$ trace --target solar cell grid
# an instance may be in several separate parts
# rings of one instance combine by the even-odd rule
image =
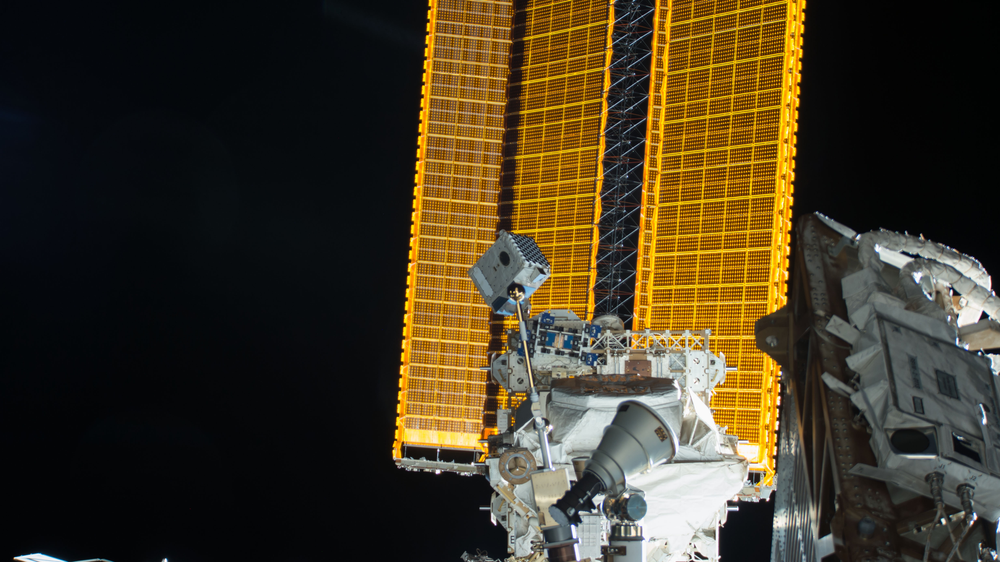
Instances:
[[[570,308],[582,317],[592,308],[594,212],[596,196],[600,189],[603,121],[602,110],[607,67],[608,3],[597,0],[567,0],[563,1],[526,2],[514,17],[512,52],[520,54],[512,64],[509,93],[507,148],[503,171],[500,217],[508,222],[512,232],[532,236],[554,267],[551,279],[531,298],[534,309]]]
[[[663,10],[658,13],[650,118],[642,242],[640,252],[637,290],[645,294],[636,304],[636,326],[660,329],[713,328],[713,346],[726,354],[728,364],[737,367],[713,399],[716,420],[752,445],[743,451],[757,451],[752,465],[769,479],[773,473],[776,365],[753,347],[753,321],[784,304],[784,279],[791,200],[792,153],[802,3],[797,1],[753,2],[708,2],[672,1],[668,31]],[[731,294],[733,289],[742,289],[742,295]]]
[[[430,3],[416,181],[397,424],[393,455],[400,459],[404,444],[475,448],[482,433],[486,386],[485,374],[478,368],[486,363],[489,310],[480,300],[465,271],[495,239],[503,118],[512,9],[509,1],[441,0]]]

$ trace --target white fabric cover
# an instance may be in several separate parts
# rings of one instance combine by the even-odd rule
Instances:
[[[551,437],[552,441],[563,445],[558,451],[553,451],[553,463],[571,463],[573,457],[589,457],[591,452],[598,447],[604,433],[604,428],[611,423],[624,396],[613,395],[584,394],[568,389],[555,388],[552,392],[552,396],[547,411],[547,417],[555,428]],[[681,414],[680,391],[665,384],[664,388],[645,395],[628,396],[628,398],[644,403],[659,413],[679,436],[681,428]]]
[[[629,483],[630,487],[643,490],[648,507],[647,515],[641,522],[645,537],[649,540],[647,548],[647,561],[668,562],[688,559],[685,553],[692,541],[703,554],[709,556],[715,554],[714,531],[721,508],[742,489],[748,470],[748,462],[742,457],[729,456],[717,461],[668,464],[659,466],[647,473],[634,477]]]
[[[673,463],[658,465],[648,472],[629,478],[628,487],[643,491],[648,507],[647,515],[640,523],[647,541],[647,562],[673,562],[688,559],[694,549],[713,558],[717,552],[716,535],[720,512],[727,502],[742,490],[748,475],[748,461],[720,446],[720,438],[709,407],[696,395],[681,396],[679,390],[669,384],[644,395],[587,394],[572,388],[555,388],[545,414],[554,427],[551,450],[555,468],[570,468],[573,457],[588,457],[599,444],[606,426],[610,424],[623,397],[646,403],[661,414],[678,436],[681,446]],[[540,452],[535,432],[529,427],[519,432],[519,445],[527,448],[540,459]],[[527,551],[531,539],[525,536],[518,549]]]

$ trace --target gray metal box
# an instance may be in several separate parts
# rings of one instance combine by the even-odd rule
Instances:
[[[479,259],[469,271],[469,275],[484,300],[497,314],[506,315],[516,314],[515,302],[508,296],[511,288],[516,285],[522,286],[527,298],[550,276],[551,267],[533,239],[501,230],[495,243]]]

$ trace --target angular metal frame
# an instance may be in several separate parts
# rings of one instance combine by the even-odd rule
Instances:
[[[850,472],[856,464],[877,465],[866,423],[849,399],[830,390],[820,377],[826,372],[845,385],[850,385],[853,374],[845,364],[852,348],[825,329],[832,316],[848,317],[840,279],[859,268],[856,248],[841,242],[844,237],[811,214],[799,220],[796,230],[790,298],[786,306],[758,320],[755,327],[756,344],[782,366],[782,422],[779,432],[778,483],[772,551],[772,561],[816,560],[833,553],[842,562],[898,560],[902,554],[922,560],[924,545],[901,535],[932,522],[936,510],[930,498],[917,497],[895,505],[885,483]],[[931,560],[948,555],[931,549]],[[953,515],[958,510],[947,508],[946,515]]]

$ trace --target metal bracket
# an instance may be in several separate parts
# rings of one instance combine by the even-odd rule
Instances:
[[[838,256],[846,246],[857,247],[857,242],[851,238],[847,236],[842,236],[836,245],[828,250],[830,255],[834,257]]]

